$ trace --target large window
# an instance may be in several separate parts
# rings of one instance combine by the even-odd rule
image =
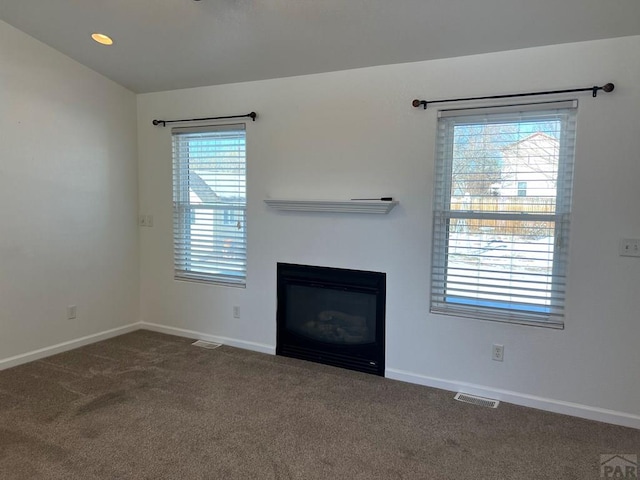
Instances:
[[[174,266],[176,279],[201,281],[244,286],[246,275],[246,138],[244,124],[232,125],[172,129],[173,147],[173,198],[174,220]]]
[[[491,320],[563,328],[567,256],[575,135],[575,102],[551,103],[497,108],[441,111],[438,123],[432,269],[431,312]]]

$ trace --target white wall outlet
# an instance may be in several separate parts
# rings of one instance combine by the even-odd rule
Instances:
[[[240,317],[240,307],[238,306],[233,306],[233,317],[237,319],[241,318]]]
[[[619,255],[622,256],[640,257],[640,239],[621,239],[619,247]]]
[[[138,217],[138,223],[140,227],[152,227],[153,225],[154,220],[153,219],[153,215],[141,214]]]
[[[497,344],[493,344],[492,347],[492,360],[502,362],[504,359],[504,345]]]
[[[67,319],[72,320],[77,318],[77,306],[75,305],[69,305],[67,308]]]

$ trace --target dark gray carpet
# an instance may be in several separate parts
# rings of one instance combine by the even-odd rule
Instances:
[[[144,331],[140,331],[0,372],[0,478],[5,479],[361,479],[599,479],[600,453],[640,453],[640,431],[503,404],[496,410],[454,402],[451,393],[301,361],[255,353],[224,346],[212,351],[190,346],[191,340]]]

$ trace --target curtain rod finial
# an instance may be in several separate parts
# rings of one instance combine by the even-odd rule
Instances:
[[[427,107],[427,101],[424,100],[414,99],[412,103],[413,107],[417,108],[422,105],[425,110]]]

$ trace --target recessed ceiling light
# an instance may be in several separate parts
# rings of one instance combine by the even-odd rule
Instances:
[[[108,36],[104,34],[98,33],[93,33],[91,36],[92,39],[98,43],[102,44],[103,45],[111,45],[113,44],[113,40]]]

